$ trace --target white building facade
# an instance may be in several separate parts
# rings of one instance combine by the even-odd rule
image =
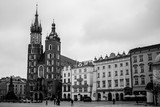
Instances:
[[[79,100],[77,101],[82,101],[84,97],[91,97],[92,91],[93,80],[93,76],[94,66],[92,61],[86,61],[82,62],[79,62],[76,67],[75,66],[72,70],[72,93],[71,91],[72,95],[72,99],[76,101]]]
[[[111,53],[109,57],[108,58],[107,54],[105,58],[100,57],[98,60],[95,57],[94,66],[95,64],[95,69],[93,81],[93,90],[92,99],[97,100],[105,100],[112,101],[114,98],[116,101],[123,100],[125,95],[130,95],[132,91],[131,92],[132,86],[131,79],[130,62],[130,56],[125,54],[126,53],[114,55],[116,54],[112,53]]]
[[[64,68],[63,66],[62,73],[62,99],[65,100],[70,100],[71,96],[71,76],[72,78],[71,74],[72,76],[71,72],[72,74],[71,70],[72,72],[71,66],[65,66]]]

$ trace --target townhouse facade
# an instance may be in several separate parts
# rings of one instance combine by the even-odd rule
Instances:
[[[106,54],[105,58],[101,57],[99,59],[95,58],[94,62],[95,68],[94,66],[95,70],[93,78],[93,88],[94,86],[92,93],[93,91],[92,98],[94,100],[106,100],[111,101],[114,99],[118,101],[120,100],[124,100],[124,96],[126,95],[130,95],[132,91],[131,75],[130,68],[130,55],[128,54],[126,55],[123,51],[123,54],[119,54],[119,52],[116,56],[115,53],[111,53],[109,57]]]
[[[71,66],[64,66],[62,70],[62,99],[65,100],[69,100],[71,97],[71,82],[72,78],[71,80],[72,75],[71,72],[72,74],[71,70],[72,70]]]
[[[160,53],[160,44],[155,44],[157,45],[153,45],[142,47],[131,49],[129,52],[131,56],[131,68],[133,84],[133,93],[134,95],[138,95],[143,94],[141,95],[146,95],[146,91],[145,88],[148,83],[153,80],[153,74],[152,65],[155,60],[156,56]]]
[[[93,77],[94,66],[92,61],[85,61],[77,63],[77,65],[72,68],[72,89],[71,91],[72,95],[72,99],[78,101],[76,100],[81,101],[83,100],[83,98],[87,97],[91,97],[92,93]]]

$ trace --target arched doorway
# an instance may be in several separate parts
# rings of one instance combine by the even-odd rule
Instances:
[[[38,95],[39,94],[35,93],[35,98],[36,102],[38,99]]]
[[[41,93],[39,93],[39,100],[42,101],[43,99],[43,94]]]
[[[70,99],[70,94],[68,94],[68,99]]]
[[[102,100],[101,99],[101,95],[102,94],[98,93],[98,101]]]
[[[112,94],[110,93],[108,93],[108,101],[112,101]]]
[[[80,96],[80,101],[84,100],[83,99],[83,96],[81,94]]]
[[[66,99],[66,94],[64,94],[64,99]]]
[[[123,93],[121,93],[120,96],[121,101],[123,101]]]
[[[119,95],[120,94],[116,93],[116,101],[119,101]]]

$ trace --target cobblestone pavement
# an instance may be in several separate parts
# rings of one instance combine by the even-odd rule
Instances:
[[[0,103],[0,107],[145,107],[147,106],[145,103],[138,104],[138,105],[134,102],[116,102],[116,104],[112,104],[112,102],[74,102],[74,104],[75,105],[71,106],[71,103],[69,102],[61,102],[61,105],[60,106],[54,105],[54,103],[50,101],[49,101],[47,106],[45,102],[41,103]],[[155,107],[153,106],[148,106],[150,107]]]

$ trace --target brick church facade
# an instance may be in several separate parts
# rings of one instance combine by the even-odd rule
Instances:
[[[56,32],[56,26],[54,22],[52,24],[51,30],[50,34],[46,37],[45,42],[45,49],[43,52],[42,37],[42,27],[38,20],[38,13],[36,9],[35,19],[34,23],[31,24],[30,31],[30,42],[28,45],[28,53],[27,72],[27,77],[26,92],[26,96],[28,99],[37,100],[42,100],[46,98],[52,98],[56,97],[61,98],[61,84],[62,86],[61,77],[61,68],[64,66],[69,65],[73,65],[77,62],[76,61],[62,55],[61,54],[61,42],[60,38]]]

